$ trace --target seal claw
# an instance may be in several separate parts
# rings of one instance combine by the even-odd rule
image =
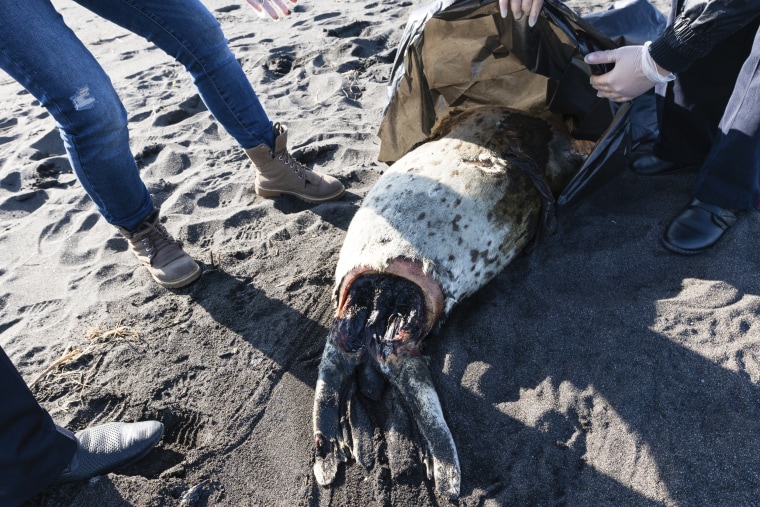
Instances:
[[[342,452],[339,451],[339,447],[335,441],[323,441],[318,436],[316,447],[316,460],[313,468],[314,474],[318,484],[322,486],[329,486],[334,480],[337,474],[339,463],[346,460]]]

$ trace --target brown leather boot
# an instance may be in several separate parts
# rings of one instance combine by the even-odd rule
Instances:
[[[262,197],[275,197],[285,194],[291,195],[310,203],[318,203],[337,200],[344,196],[345,189],[341,183],[332,176],[319,174],[306,167],[291,157],[287,150],[287,129],[278,123],[273,126],[276,138],[274,151],[264,143],[245,151],[257,170],[255,182],[255,192]]]
[[[159,222],[159,212],[154,211],[132,232],[120,227],[116,227],[128,241],[130,249],[142,264],[146,266],[154,280],[161,285],[168,288],[177,288],[185,286],[199,278],[201,274],[201,268],[191,257],[182,250],[181,244],[174,239]]]

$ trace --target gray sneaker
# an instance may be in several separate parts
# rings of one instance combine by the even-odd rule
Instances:
[[[71,461],[56,480],[56,484],[82,480],[108,473],[137,461],[145,456],[152,450],[162,437],[164,428],[162,423],[155,421],[144,421],[135,423],[108,423],[83,430],[75,434],[78,446]]]
[[[158,212],[154,212],[139,225],[135,231],[131,232],[121,227],[117,227],[121,233],[128,241],[131,250],[142,264],[146,266],[154,280],[161,285],[168,288],[177,288],[185,286],[199,278],[201,274],[201,268],[189,255],[184,252],[180,243],[173,238],[159,222]]]

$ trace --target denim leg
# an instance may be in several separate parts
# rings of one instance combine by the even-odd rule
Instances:
[[[72,434],[55,426],[48,412],[40,406],[4,351],[0,347],[0,431],[0,505],[16,505],[28,499],[52,483],[69,463],[77,447],[77,443]]]
[[[241,147],[246,149],[265,143],[273,147],[274,139],[272,124],[241,67],[230,50],[218,21],[199,0],[74,0],[83,6],[99,15],[152,42],[183,65],[191,75],[202,99],[212,114]]]
[[[151,197],[142,181],[129,145],[126,112],[108,77],[90,53],[67,26],[48,0],[25,0],[17,2],[3,2],[0,11],[0,67],[25,88],[47,109],[56,121],[75,174],[105,219],[112,224],[132,228],[150,213],[153,207]]]
[[[660,114],[659,137],[655,147],[655,154],[669,161],[686,165],[699,165],[704,161],[716,140],[717,128],[734,88],[734,83],[744,62],[749,55],[754,37],[760,21],[755,20],[717,44],[711,52],[694,62],[688,70],[678,74],[677,79],[666,87],[666,92],[660,103],[661,109]]]
[[[732,94],[719,125],[718,137],[701,168],[695,184],[695,196],[708,203],[731,209],[747,209],[760,207],[760,29],[758,29],[753,44],[751,54],[742,67]]]

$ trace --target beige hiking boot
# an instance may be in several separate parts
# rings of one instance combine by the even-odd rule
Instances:
[[[285,194],[291,195],[310,203],[318,203],[337,200],[344,196],[345,189],[341,183],[332,176],[319,174],[306,167],[291,157],[287,150],[287,129],[278,123],[273,126],[276,137],[274,151],[264,144],[245,150],[257,170],[255,182],[255,192],[262,197],[275,197]]]
[[[182,250],[181,244],[174,239],[159,222],[158,211],[152,213],[137,227],[136,232],[131,232],[118,226],[119,231],[128,241],[130,249],[142,264],[146,266],[154,280],[159,284],[168,288],[177,288],[185,286],[199,278],[201,274],[201,268],[191,257]]]

